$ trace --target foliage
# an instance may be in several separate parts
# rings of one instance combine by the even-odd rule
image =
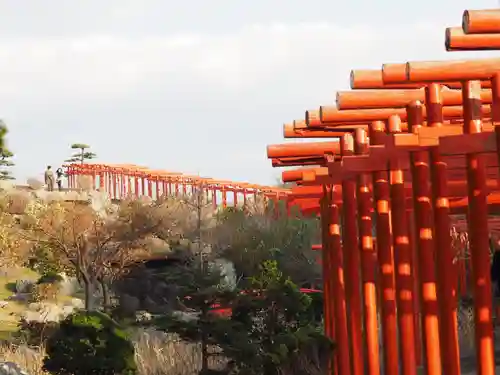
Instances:
[[[181,338],[193,343],[201,342],[202,348],[202,372],[207,373],[209,357],[219,354],[208,353],[208,345],[218,345],[218,338],[231,331],[230,321],[212,313],[212,305],[227,305],[237,296],[237,291],[227,288],[220,268],[213,263],[209,263],[199,255],[192,258],[190,262],[164,275],[166,281],[177,285],[179,289],[178,302],[181,313],[175,312],[156,318],[152,323],[157,327],[162,330],[179,334]]]
[[[14,155],[11,151],[7,150],[4,150],[0,151],[0,180],[13,180],[15,179],[12,175],[10,170],[8,168],[12,167],[15,165],[11,160]]]
[[[221,256],[233,262],[239,278],[246,280],[259,272],[259,267],[265,260],[276,260],[282,272],[300,286],[305,285],[314,285],[321,279],[321,271],[316,261],[317,255],[311,249],[311,245],[317,242],[319,233],[319,227],[316,219],[310,219],[293,212],[288,215],[283,207],[279,206],[275,209],[262,209],[248,208],[225,210],[219,214],[217,227],[213,229],[212,242],[213,246]]]
[[[304,375],[312,368],[323,369],[330,356],[332,344],[322,333],[321,320],[321,307],[311,297],[300,292],[299,288],[280,272],[276,261],[267,261],[261,265],[259,275],[248,280],[253,292],[245,293],[238,290],[229,290],[221,288],[222,275],[218,270],[196,259],[188,266],[179,268],[178,272],[171,272],[165,276],[170,282],[180,284],[179,303],[181,311],[191,313],[191,315],[172,313],[155,319],[154,324],[162,330],[176,333],[189,342],[202,342],[202,347],[215,346],[221,350],[213,353],[205,349],[203,357],[207,363],[210,356],[225,356],[243,374],[278,374],[282,370],[297,367],[304,369]],[[215,305],[232,308],[232,315],[225,317],[213,314],[210,308]],[[201,369],[209,370],[205,364]]]
[[[117,374],[130,375],[138,373],[134,355],[134,347],[123,329],[115,322],[105,314],[98,312],[78,312],[69,316],[61,322],[59,328],[47,342],[46,347],[46,356],[44,360],[44,369],[52,374],[63,375],[88,375],[93,374],[112,375]]]
[[[162,202],[146,204],[136,201],[124,201],[115,214],[103,216],[86,204],[53,202],[47,205],[40,205],[30,210],[30,220],[25,221],[25,233],[33,245],[37,260],[32,266],[42,273],[65,271],[68,274],[74,274],[85,285],[86,307],[92,308],[91,295],[97,284],[106,285],[112,280],[127,271],[127,265],[145,260],[149,255],[148,236],[162,237],[171,235],[175,229],[176,218],[168,214]]]
[[[8,129],[5,123],[0,119],[0,180],[12,180],[15,178],[11,176],[11,172],[8,168],[15,166],[11,159],[14,155],[7,147],[6,141],[6,137],[8,133]]]
[[[214,215],[213,201],[207,199],[204,193],[206,188],[203,184],[193,185],[194,192],[186,197],[179,198],[179,201],[185,211],[182,229],[182,237],[191,241],[199,246],[203,247],[209,243],[212,230],[216,223]]]
[[[64,161],[71,163],[76,163],[78,162],[83,164],[84,162],[88,160],[94,159],[98,156],[94,153],[86,150],[90,148],[90,146],[86,144],[80,143],[76,143],[71,145],[71,148],[79,150],[80,151],[75,153],[68,159]]]
[[[327,337],[323,335],[321,328],[317,323],[315,315],[311,305],[311,297],[300,292],[299,288],[280,272],[276,261],[266,261],[261,266],[260,274],[250,279],[254,292],[249,294],[240,294],[233,304],[233,313],[231,318],[232,328],[231,334],[219,338],[219,344],[222,348],[224,355],[233,360],[241,374],[275,374],[286,373],[292,369],[297,373],[308,373],[313,369],[321,373],[320,369],[324,369],[331,355],[333,345]]]
[[[47,273],[41,275],[41,277],[37,280],[37,284],[51,284],[63,281],[63,277],[56,272],[52,271],[48,272],[45,272]]]
[[[24,264],[29,258],[30,249],[29,244],[20,234],[16,222],[15,218],[11,215],[1,211],[0,216],[0,267],[12,267]]]

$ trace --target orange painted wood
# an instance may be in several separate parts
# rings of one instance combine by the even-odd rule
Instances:
[[[447,51],[462,51],[495,50],[500,50],[500,32],[495,34],[465,34],[461,27],[452,27],[450,28],[446,28],[445,35],[445,47]]]
[[[337,131],[328,129],[316,130],[308,128],[302,129],[297,129],[291,124],[284,124],[283,129],[283,137],[286,138],[331,138],[340,137],[346,133],[345,131]]]
[[[500,58],[492,58],[488,59],[468,60],[434,61],[410,62],[406,63],[406,78],[405,82],[439,82],[454,81],[477,80],[489,80],[498,70],[500,66]]]
[[[402,121],[406,121],[407,117],[406,109],[402,108],[364,109],[366,110],[339,110],[334,106],[321,106],[319,112],[321,124],[340,124],[344,125],[349,123],[360,124],[365,124],[374,121],[386,120],[392,115],[396,115],[400,117]],[[443,115],[446,119],[463,117],[463,108],[460,106],[449,106],[443,108]],[[483,105],[482,108],[483,116],[488,117],[491,115],[491,106],[487,105]],[[403,131],[407,131],[407,127],[403,127]],[[426,111],[424,111],[424,116],[426,116]]]
[[[286,144],[276,144],[267,146],[267,158],[305,157],[318,156],[322,156],[326,154],[340,154],[340,146],[338,142],[306,142],[308,143]]]
[[[360,89],[411,89],[420,88],[422,84],[397,84],[393,85],[389,84],[385,84],[382,79],[382,72],[379,70],[352,70],[350,74],[350,87],[355,90]]]
[[[383,73],[384,68],[381,70],[352,70],[350,74],[351,89],[359,90],[360,89],[377,89],[381,90],[386,89],[417,89],[426,85],[422,82],[414,82],[410,83],[406,82],[406,76],[401,83],[394,83],[384,82]],[[444,82],[443,84],[448,87],[454,89],[460,89],[460,82]],[[482,87],[485,88],[491,87],[490,81],[482,81]],[[390,69],[394,72],[397,67],[393,66],[398,64],[388,64],[386,65],[391,65]],[[399,74],[391,74],[392,79],[395,80]],[[386,78],[389,78],[389,70],[386,74]],[[398,65],[404,66],[406,71],[406,64],[400,64]]]
[[[415,90],[373,90],[343,91],[337,92],[336,99],[336,107],[340,110],[363,109],[403,108],[413,101],[419,101],[425,104],[425,92],[422,88]],[[443,97],[443,106],[457,106],[462,104],[462,94],[460,90],[451,90],[444,87],[442,91]],[[491,104],[492,100],[492,93],[490,89],[483,89],[481,92],[481,101],[485,104]]]
[[[314,165],[322,165],[325,161],[323,155],[319,157],[300,157],[292,158],[294,157],[288,158],[272,158],[272,166],[275,167],[299,166]]]
[[[490,9],[486,10],[465,10],[462,17],[462,28],[464,33],[469,34],[477,34],[496,33],[500,33],[500,9]]]
[[[315,198],[321,197],[323,193],[322,186],[313,185],[311,186],[301,186],[291,187],[289,195],[290,199]],[[463,180],[449,180],[447,185],[448,197],[455,198],[462,198],[467,196],[467,182]],[[486,182],[486,186],[490,195],[495,191],[499,191],[498,179],[488,179]],[[406,182],[405,187],[411,195],[412,182]],[[340,185],[335,187],[335,194],[342,194],[342,188]],[[409,174],[404,177],[408,176],[412,176]]]

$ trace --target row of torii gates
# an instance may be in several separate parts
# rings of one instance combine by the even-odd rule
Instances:
[[[458,375],[461,371],[457,327],[457,296],[459,267],[452,249],[450,226],[455,214],[469,233],[471,280],[473,296],[477,374],[493,375],[495,371],[492,283],[490,273],[490,232],[499,229],[499,221],[491,216],[500,213],[499,171],[500,140],[500,58],[462,61],[409,62],[383,65],[381,69],[351,71],[351,91],[337,93],[336,106],[322,106],[317,110],[306,111],[305,118],[284,126],[284,138],[335,138],[331,141],[269,145],[266,153],[276,167],[299,166],[303,168],[283,171],[283,182],[297,182],[288,199],[306,212],[320,213],[322,224],[322,244],[314,247],[322,252],[325,300],[325,331],[338,345],[330,370],[337,375],[388,374],[416,375],[418,367],[423,365],[428,375]],[[464,11],[462,27],[446,29],[446,50],[500,50],[500,10]],[[378,314],[381,322],[382,338],[379,344]]]
[[[112,200],[120,200],[132,196],[136,197],[145,196],[155,199],[164,196],[184,197],[192,195],[199,189],[203,189],[203,197],[205,202],[210,202],[214,207],[245,206],[251,201],[256,202],[260,197],[267,201],[281,201],[288,202],[287,198],[290,191],[283,188],[208,178],[161,170],[153,170],[145,167],[129,164],[72,163],[64,166],[68,180],[68,188],[72,190],[81,188],[79,180],[81,176],[91,177],[89,189],[107,192]],[[274,207],[279,214],[279,205],[275,203]]]

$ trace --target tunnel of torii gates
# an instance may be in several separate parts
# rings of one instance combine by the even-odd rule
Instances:
[[[176,196],[181,197],[193,194],[199,188],[203,189],[205,202],[211,202],[214,208],[220,206],[224,208],[230,206],[245,206],[250,200],[255,201],[259,196],[266,200],[286,202],[290,189],[239,182],[218,180],[174,172],[159,170],[152,170],[145,167],[128,164],[85,164],[76,163],[64,165],[68,178],[68,189],[78,189],[78,176],[90,176],[92,180],[92,188],[101,191],[107,192],[112,200],[119,200],[131,196],[148,196],[153,199],[163,196]],[[279,214],[279,205],[275,203],[276,214]]]
[[[463,274],[469,270],[473,304],[477,374],[493,375],[495,371],[492,282],[490,272],[490,233],[500,230],[500,195],[498,187],[500,144],[500,90],[500,58],[475,60],[391,63],[374,70],[352,70],[350,77],[352,91],[337,93],[335,106],[325,106],[305,112],[305,118],[284,125],[284,138],[323,138],[322,142],[290,143],[268,146],[267,154],[275,167],[298,166],[302,168],[282,172],[283,181],[296,183],[289,196],[290,201],[304,211],[320,215],[322,224],[322,244],[313,247],[322,252],[325,302],[325,332],[338,344],[329,370],[337,375],[386,374],[415,375],[421,365],[429,375],[455,375],[461,373],[457,326],[457,304],[464,290]],[[464,11],[461,27],[445,29],[446,50],[500,50],[500,9]],[[471,262],[457,261],[452,242],[452,224],[467,231]]]

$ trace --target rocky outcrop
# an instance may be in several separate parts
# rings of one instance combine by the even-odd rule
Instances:
[[[22,369],[16,364],[12,362],[0,362],[0,375],[29,375],[27,372]]]
[[[83,301],[75,298],[66,304],[60,304],[47,302],[31,303],[28,305],[28,309],[21,314],[21,318],[29,322],[31,321],[42,322],[58,322],[75,311],[84,307]]]

